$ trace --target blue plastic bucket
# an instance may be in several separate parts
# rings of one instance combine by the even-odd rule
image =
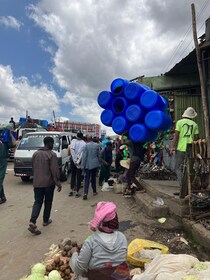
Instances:
[[[172,120],[170,116],[164,112],[163,112],[159,110],[153,110],[155,111],[150,111],[145,117],[145,124],[149,129],[157,131],[160,130],[164,131],[170,129],[170,128],[172,125]]]
[[[114,113],[114,114],[118,115],[121,114],[125,114],[126,110],[128,106],[128,104],[125,98],[121,97],[118,97],[114,99],[112,103],[112,109]]]
[[[129,138],[134,142],[142,142],[144,143],[150,141],[154,141],[157,137],[159,132],[153,131],[149,129],[143,124],[135,124],[131,126],[129,130]]]
[[[118,79],[113,80],[110,87],[111,88],[111,92],[116,96],[122,95],[124,92],[125,87],[129,84],[129,81],[121,78],[116,78]]]
[[[150,90],[152,89],[148,86],[143,84],[140,85],[146,90]]]
[[[22,124],[26,122],[26,118],[20,117],[19,122],[21,124]]]
[[[161,96],[156,92],[152,90],[148,90],[144,92],[140,98],[140,102],[141,106],[147,110],[158,110],[165,111],[166,109],[166,104]]]
[[[48,126],[48,121],[46,120],[42,120],[41,122],[41,126],[46,127]]]
[[[118,116],[116,117],[115,117],[112,123],[112,127],[113,131],[117,134],[121,134],[128,130],[130,125],[129,123],[124,116]]]
[[[111,107],[114,96],[113,95],[110,91],[103,91],[99,93],[98,98],[98,102],[99,106],[105,109],[107,109]]]
[[[136,122],[143,122],[144,120],[145,114],[144,110],[140,108],[141,107],[135,104],[133,104],[129,106],[128,107],[125,114],[128,121],[133,122],[131,123]]]
[[[169,106],[167,99],[162,96],[160,96],[162,99],[165,105],[165,110],[163,111],[167,111],[166,110]]]
[[[1,133],[1,139],[3,142],[7,142],[11,141],[10,130],[4,129],[6,130],[2,130]]]
[[[112,122],[115,116],[115,115],[112,110],[108,109],[105,109],[101,114],[100,118],[102,123],[107,126],[112,126]]]
[[[143,85],[134,82],[130,82],[125,88],[124,93],[125,98],[130,101],[137,102],[139,102],[139,99],[144,92],[146,91],[144,87],[141,86]]]

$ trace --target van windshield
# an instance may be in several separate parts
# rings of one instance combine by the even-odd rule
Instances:
[[[53,134],[55,135],[39,134],[26,134],[21,140],[17,148],[19,150],[36,150],[41,148],[44,147],[44,138],[48,136],[52,137],[54,139],[54,143],[53,150],[57,151],[60,147],[59,135]]]

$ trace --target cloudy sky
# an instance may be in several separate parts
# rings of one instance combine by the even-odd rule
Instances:
[[[83,122],[100,123],[100,114],[102,110],[97,104],[97,97],[100,91],[109,90],[111,82],[118,77],[130,79],[143,75],[148,76],[155,76],[166,72],[191,51],[194,47],[191,24],[191,1],[184,0],[48,0],[0,0],[0,123],[8,122],[12,116],[17,121],[28,113],[31,117],[52,120],[54,109],[56,118]],[[205,20],[210,16],[210,0],[195,0],[198,36],[203,35],[205,28]]]

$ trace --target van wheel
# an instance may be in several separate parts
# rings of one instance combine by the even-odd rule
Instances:
[[[62,181],[66,181],[68,177],[69,169],[68,164],[67,162],[61,174],[60,179]]]
[[[30,180],[30,176],[21,176],[21,180],[24,182],[28,182]]]

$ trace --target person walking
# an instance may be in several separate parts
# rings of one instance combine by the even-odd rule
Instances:
[[[172,156],[176,149],[175,157],[176,161],[175,166],[175,170],[180,187],[181,187],[182,183],[183,173],[183,166],[186,154],[187,146],[189,144],[199,139],[199,132],[197,123],[192,120],[197,116],[197,114],[193,107],[188,107],[184,112],[181,119],[176,122],[175,132],[174,137],[172,142],[172,146],[170,150],[170,155]],[[176,193],[177,195],[180,193]]]
[[[43,204],[44,202],[43,221],[43,226],[49,225],[52,221],[50,217],[55,187],[57,185],[57,191],[60,192],[62,188],[60,181],[60,174],[57,157],[56,153],[52,151],[54,142],[54,138],[48,136],[44,138],[44,147],[35,152],[32,158],[33,177],[34,197],[35,200],[33,206],[29,225],[28,230],[32,233],[36,235],[42,234],[41,232],[37,227],[36,222],[41,210]]]
[[[99,167],[100,151],[99,145],[95,142],[93,140],[92,136],[87,136],[87,143],[83,151],[81,163],[81,168],[84,169],[85,176],[85,180],[84,193],[83,200],[87,200],[88,193],[90,181],[91,179],[91,186],[93,191],[93,195],[97,195],[96,184],[96,178],[98,167]]]
[[[132,183],[136,186],[136,190],[141,193],[143,193],[146,191],[145,190],[141,185],[139,181],[138,181],[136,177],[136,173],[140,166],[140,163],[144,160],[144,156],[145,150],[143,147],[143,143],[138,142],[134,142],[132,141],[128,138],[126,139],[125,137],[123,144],[125,144],[128,146],[130,161],[129,170],[128,168],[127,177],[128,183],[127,185],[126,194],[130,192]]]
[[[81,163],[82,153],[84,148],[86,144],[84,140],[83,139],[83,134],[80,132],[77,133],[77,138],[72,140],[70,146],[72,160],[71,163],[71,172],[70,191],[69,196],[73,196],[73,192],[76,187],[76,195],[74,195],[78,198],[80,196],[79,191],[80,187],[81,189],[82,175]]]
[[[107,142],[105,148],[101,150],[100,155],[100,169],[99,182],[99,186],[102,186],[103,182],[103,181],[108,182],[108,180],[110,176],[110,169],[112,162],[112,144],[111,142]]]
[[[0,204],[2,204],[6,202],[6,196],[5,196],[3,184],[6,172],[7,167],[9,150],[10,148],[14,148],[16,143],[16,140],[13,135],[13,129],[10,129],[10,136],[8,140],[8,141],[3,140],[3,138],[1,141],[1,134],[0,137]]]

